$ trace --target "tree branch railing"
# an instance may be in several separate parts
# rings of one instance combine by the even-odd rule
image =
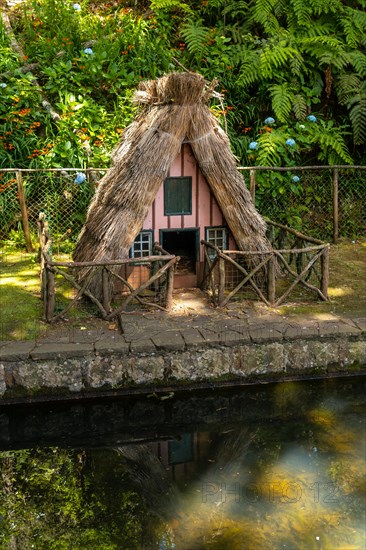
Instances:
[[[290,248],[271,248],[266,251],[254,251],[222,250],[207,241],[200,241],[204,248],[205,265],[202,287],[210,289],[214,305],[225,307],[232,298],[245,286],[250,287],[262,302],[271,307],[277,307],[283,303],[298,285],[314,293],[320,300],[328,301],[329,267],[329,251],[330,245],[274,222],[267,221],[271,226],[288,234],[294,242]],[[228,266],[233,266],[241,278],[234,287],[230,288],[231,281],[228,275]],[[284,279],[291,279],[289,285],[284,291],[280,282]],[[316,283],[308,281],[313,273],[316,279]],[[316,265],[320,266],[318,272],[315,268]],[[283,242],[282,237],[279,242]]]
[[[103,319],[109,321],[124,313],[131,302],[136,302],[142,306],[150,308],[154,307],[168,312],[172,305],[172,298],[175,266],[180,257],[161,252],[155,255],[117,260],[109,260],[80,262],[66,261],[55,261],[51,255],[51,240],[47,221],[41,212],[38,223],[39,232],[41,274],[41,296],[44,303],[44,321],[51,323],[63,319],[70,309],[78,305],[82,297],[87,297],[96,307]],[[60,311],[56,310],[57,285],[55,276],[62,277],[76,293]],[[132,270],[147,266],[150,270],[149,277],[136,288],[129,281],[127,277],[118,272],[118,267]],[[118,298],[122,300],[122,304],[117,307],[112,306],[114,297],[112,291],[113,287],[110,283],[115,279],[122,284],[122,290],[118,294]],[[89,288],[91,281],[95,281],[95,277],[100,279],[101,296],[97,296]],[[87,274],[81,282],[75,275],[69,273],[79,268],[90,268]],[[156,302],[145,298],[143,292],[152,287],[159,290],[154,292]],[[160,281],[160,287],[153,286]]]

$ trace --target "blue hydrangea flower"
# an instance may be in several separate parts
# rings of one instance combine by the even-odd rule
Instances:
[[[86,178],[86,175],[83,173],[77,173],[75,178],[74,183],[79,184],[79,185],[85,182]]]
[[[0,83],[0,88],[6,88],[7,86],[7,84],[5,83]]]
[[[293,147],[296,143],[294,139],[290,138],[286,140],[286,145],[291,146],[289,147]]]
[[[307,120],[311,122],[316,122],[317,120],[316,116],[312,115],[308,115],[310,116],[307,116]]]
[[[251,142],[249,145],[249,149],[252,150],[253,150],[257,149],[258,145],[259,144],[255,141]]]
[[[88,55],[93,55],[94,53],[92,49],[90,48],[86,48],[85,50],[84,48],[84,53]]]
[[[269,125],[270,125],[275,123],[275,119],[272,117],[268,117],[264,120],[264,124]]]
[[[299,176],[294,175],[292,178],[292,181],[296,183],[299,182],[300,179]]]
[[[75,11],[81,11],[81,7],[79,3],[74,3],[73,6],[72,6]]]

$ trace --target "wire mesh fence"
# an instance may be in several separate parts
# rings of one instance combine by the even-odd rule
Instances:
[[[335,240],[339,237],[347,237],[352,238],[366,234],[366,210],[365,206],[366,186],[366,166],[314,166],[312,167],[278,167],[274,168],[262,167],[243,167],[244,176],[260,213],[273,220],[302,231],[309,235],[325,240]]]
[[[21,200],[22,188],[24,193],[26,212],[29,225],[30,235],[33,242],[37,242],[37,225],[40,212],[44,212],[49,223],[53,241],[53,252],[69,254],[73,249],[78,235],[85,220],[87,209],[99,181],[104,173],[104,170],[88,169],[83,174],[74,169],[65,169],[63,170],[6,170],[0,173],[0,239],[5,240],[10,238],[15,241],[23,239],[21,230],[24,225]]]
[[[339,236],[352,238],[366,234],[366,210],[365,206],[366,186],[366,166],[326,167],[315,167],[270,168],[266,167],[242,167],[245,181],[251,192],[260,213],[269,218],[324,240],[335,239]],[[54,253],[71,253],[80,230],[85,220],[88,206],[98,184],[105,171],[100,169],[89,168],[78,176],[78,170],[69,168],[48,170],[34,169],[23,170],[3,169],[0,173],[0,240],[10,239],[14,241],[23,240],[24,216],[22,209],[22,189],[24,193],[24,205],[29,223],[29,229],[32,240],[36,243],[37,231],[37,223],[39,212],[45,212],[51,230]]]

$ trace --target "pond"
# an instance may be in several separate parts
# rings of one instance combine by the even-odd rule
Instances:
[[[363,549],[365,545],[365,439],[366,377],[356,377],[264,384],[229,390],[154,394],[137,397],[36,405],[0,407],[0,470],[2,489],[0,499],[0,548],[75,549],[239,550],[286,549]]]

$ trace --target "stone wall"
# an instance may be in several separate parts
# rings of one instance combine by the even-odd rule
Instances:
[[[55,349],[48,359],[27,358],[0,360],[0,403],[20,402],[30,400],[58,399],[74,397],[143,391],[163,391],[180,387],[191,388],[200,384],[208,386],[241,382],[261,381],[270,379],[303,378],[316,375],[323,376],[333,373],[355,373],[366,369],[366,341],[364,332],[360,334],[332,334],[328,336],[254,343],[206,346],[178,351],[157,351],[149,353],[128,353],[124,350],[112,349],[103,353],[88,349],[76,356],[66,356]]]

